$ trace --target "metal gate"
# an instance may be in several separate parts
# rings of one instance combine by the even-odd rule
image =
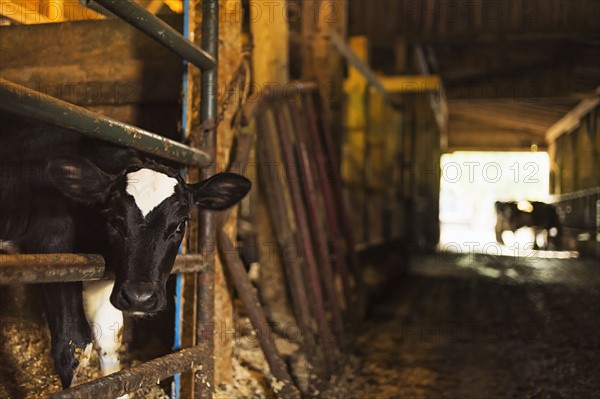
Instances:
[[[0,78],[0,109],[76,131],[86,135],[128,147],[191,167],[201,168],[202,178],[208,178],[212,170],[209,166],[214,163],[217,119],[217,96],[213,89],[217,80],[218,18],[218,0],[203,0],[202,31],[202,48],[197,47],[166,23],[131,0],[85,0],[86,5],[97,10],[102,9],[124,20],[194,65],[201,69],[201,108],[203,148],[192,148],[135,126],[129,125]],[[116,397],[143,387],[155,385],[157,381],[167,378],[200,365],[196,370],[194,396],[200,398],[212,397],[211,383],[203,384],[197,382],[211,380],[213,371],[212,340],[197,338],[198,345],[57,393],[51,396],[55,398],[92,397]],[[103,257],[95,255],[54,254],[37,254],[33,255],[3,255],[0,259],[0,284],[59,282],[93,280],[105,277],[105,267]],[[214,253],[177,255],[173,273],[196,273],[198,281],[196,296],[199,322],[213,319]],[[202,225],[199,248],[206,248],[208,242],[215,242],[215,226],[212,214],[202,211],[198,222]]]

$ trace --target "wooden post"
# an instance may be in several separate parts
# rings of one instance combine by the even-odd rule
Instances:
[[[332,32],[337,32],[342,38],[346,38],[348,0],[303,0],[302,5],[302,37],[301,41],[302,53],[302,81],[316,81],[321,99],[325,106],[326,117],[338,151],[341,147],[342,136],[344,124],[343,117],[344,112],[343,93],[344,80],[343,75],[344,60],[340,54],[332,51],[330,36]]]
[[[346,96],[346,136],[342,145],[341,168],[342,177],[346,186],[345,194],[348,199],[350,208],[354,210],[352,214],[354,218],[353,223],[356,227],[355,236],[358,245],[365,241],[364,226],[364,212],[365,196],[363,176],[365,168],[366,128],[366,107],[365,100],[367,92],[367,82],[363,75],[353,67],[349,67],[348,76],[344,84],[344,89]],[[349,38],[349,45],[354,53],[362,60],[368,62],[368,42],[366,37],[361,36]]]
[[[439,240],[439,194],[440,174],[439,165],[441,153],[440,140],[440,129],[434,114],[424,100],[423,95],[418,95],[411,101],[415,101],[413,131],[414,164],[416,168],[413,174],[413,192],[412,197],[414,204],[413,214],[416,218],[415,223],[411,224],[417,229],[414,235],[420,248],[429,251],[434,249]]]
[[[289,30],[285,14],[287,1],[277,2],[262,0],[250,0],[250,21],[254,47],[252,60],[253,64],[253,79],[255,92],[267,89],[271,86],[284,86],[289,80],[288,50],[289,52],[288,39]]]
[[[217,325],[218,332],[215,336],[214,352],[215,360],[215,384],[226,383],[232,383],[233,374],[232,369],[233,345],[235,337],[235,329],[233,315],[232,291],[227,283],[221,258],[217,254],[215,265],[215,321]],[[218,86],[219,109],[224,106],[223,102],[229,93],[224,92],[242,62],[242,7],[241,0],[220,0],[219,37]],[[235,133],[231,122],[236,111],[236,103],[228,105],[223,113],[219,115],[219,124],[217,130],[216,167],[218,172],[225,170],[229,162],[229,157],[233,139]],[[232,242],[236,243],[238,206],[230,211],[227,221],[223,224],[223,231]],[[233,98],[239,98],[239,94]]]
[[[383,194],[389,178],[385,173],[385,140],[387,135],[389,135],[389,120],[386,120],[385,108],[386,106],[385,100],[372,88],[370,88],[368,97],[369,101],[367,105],[367,121],[365,143],[365,183],[367,191],[367,200],[365,204],[366,212],[367,216],[366,233],[370,244],[381,243],[383,239],[384,226],[383,211],[385,207],[385,198]]]
[[[391,184],[387,183],[386,204],[388,211],[388,215],[384,216],[384,220],[388,223],[385,227],[386,240],[395,240],[404,237],[402,225],[406,223],[403,195],[403,178],[402,180],[404,158],[403,153],[403,131],[403,119],[405,108],[393,109],[388,106],[387,113],[389,120],[389,125],[386,143],[386,157],[389,161],[386,167],[386,173],[391,179]],[[405,75],[408,71],[408,41],[406,36],[398,36],[394,41],[394,47],[395,63],[394,65],[395,73]]]
[[[393,115],[391,124],[392,128],[391,133],[388,138],[388,143],[387,147],[389,152],[388,156],[390,160],[389,168],[393,183],[388,186],[388,200],[391,208],[389,220],[392,222],[389,228],[389,233],[392,240],[404,238],[402,226],[405,221],[405,213],[403,197],[402,181],[403,165],[403,151],[402,144],[404,131],[403,124],[405,110],[392,109],[388,108]]]
[[[289,80],[288,51],[288,33],[289,28],[283,12],[288,2],[267,2],[260,0],[250,0],[250,19],[254,48],[252,59],[254,92],[257,93],[262,91],[264,96],[272,88],[285,86]],[[260,275],[261,297],[271,322],[281,325],[289,325],[293,320],[289,305],[286,300],[287,296],[280,252],[272,247],[278,241],[275,235],[278,224],[273,218],[274,212],[269,208],[267,192],[262,186],[256,183],[256,205],[253,210],[256,215],[257,224],[256,229],[257,241],[263,255],[260,260],[261,271]],[[258,131],[258,140],[264,139],[264,131]],[[275,159],[271,153],[267,161]],[[283,172],[278,168],[275,173]]]
[[[557,147],[556,142],[548,143],[548,149],[550,168],[550,175],[549,190],[550,194],[555,195],[559,193],[559,180],[558,182],[560,172],[558,168],[557,157]]]
[[[395,55],[395,67],[396,73],[403,74],[407,73],[408,59],[407,61],[408,51],[408,42],[406,36],[399,36],[395,41],[394,51]]]

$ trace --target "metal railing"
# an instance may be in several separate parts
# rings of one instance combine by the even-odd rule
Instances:
[[[90,254],[72,254],[68,253],[58,254],[28,254],[6,255],[0,254],[0,283],[5,284],[30,283],[45,283],[62,282],[85,281],[103,279],[109,279],[113,277],[105,271],[105,262],[102,256]],[[202,272],[206,267],[205,257],[200,254],[179,254],[175,261],[172,273],[193,273]]]
[[[216,52],[209,48],[201,49],[196,46],[169,25],[132,0],[83,0],[82,2],[87,6],[94,3],[104,8],[114,15],[122,19],[153,39],[163,45],[194,65],[203,70],[209,70],[216,67]],[[213,2],[209,1],[204,3],[209,4]],[[204,25],[210,25],[210,23]]]
[[[93,137],[128,147],[187,165],[200,167],[209,164],[212,160],[211,156],[206,152],[195,149],[132,125],[127,124],[75,105],[0,78],[0,110],[18,114],[25,117],[30,117],[50,124],[77,131],[88,136]]]

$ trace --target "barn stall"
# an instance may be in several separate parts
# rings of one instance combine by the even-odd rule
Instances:
[[[0,57],[2,125],[21,117],[33,129],[58,127],[123,145],[180,170],[191,183],[225,170],[240,173],[254,182],[249,196],[237,207],[221,213],[194,213],[167,286],[170,297],[167,310],[151,318],[126,317],[121,357],[124,370],[102,378],[93,359],[78,385],[64,391],[52,369],[49,338],[40,304],[35,300],[36,284],[112,278],[97,254],[23,254],[4,240],[0,260],[2,311],[1,397],[116,397],[130,392],[130,397],[424,397],[594,397],[600,390],[598,336],[599,239],[598,112],[600,80],[599,7],[595,1],[427,2],[401,1],[289,0],[285,2],[245,1],[49,1],[1,2]],[[494,201],[540,200],[554,204],[560,219],[560,243],[553,249],[534,250],[531,241],[544,240],[526,229],[503,233],[504,246],[494,240],[492,208]],[[515,184],[506,186],[502,174]]]

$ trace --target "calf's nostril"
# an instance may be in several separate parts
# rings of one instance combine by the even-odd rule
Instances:
[[[144,283],[140,283],[138,284],[124,284],[121,289],[120,298],[117,302],[122,310],[131,311],[153,312],[158,310],[162,307],[161,300],[159,293],[159,289],[156,284]]]
[[[144,291],[142,292],[134,292],[132,295],[133,299],[134,297],[135,302],[142,303],[147,302],[153,295],[153,293],[151,292]]]

